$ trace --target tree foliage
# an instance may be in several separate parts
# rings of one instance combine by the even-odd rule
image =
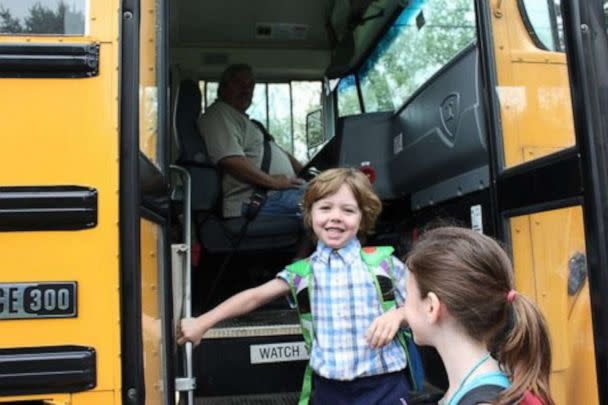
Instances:
[[[12,16],[9,9],[5,9],[1,4],[0,7],[0,32],[5,33],[19,33],[24,31],[21,25],[20,21]]]
[[[423,7],[412,15],[406,10],[384,37],[359,72],[366,111],[388,111],[397,108],[422,84],[472,41],[475,37],[475,24],[473,0],[432,0],[425,2]],[[346,100],[339,100],[345,110],[358,110],[356,92],[350,92]]]
[[[54,10],[50,7],[44,5],[40,2],[36,2],[28,9],[28,13],[22,20],[12,15],[10,9],[5,8],[0,4],[0,32],[4,33],[19,34],[62,34],[79,33],[84,32],[84,17],[83,13],[75,8],[71,10],[65,1],[59,0]]]
[[[29,10],[29,15],[24,19],[25,23],[25,32],[29,33],[50,34],[63,33],[64,29],[64,18],[67,8],[66,4],[60,0],[55,11],[43,6],[39,3],[34,4]]]

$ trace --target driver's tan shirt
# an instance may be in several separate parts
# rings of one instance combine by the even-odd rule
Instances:
[[[245,156],[256,168],[261,168],[263,149],[263,134],[247,115],[242,113],[223,101],[217,100],[198,118],[198,127],[205,143],[210,160],[216,165],[223,158],[230,156]],[[237,179],[229,174],[224,173],[222,180],[223,202],[223,217],[232,217],[241,216],[243,203],[248,201],[253,191],[254,187]],[[271,158],[269,174],[281,174],[290,177],[296,176],[287,154],[273,142],[271,142]]]

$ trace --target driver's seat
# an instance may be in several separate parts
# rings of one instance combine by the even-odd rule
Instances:
[[[245,232],[241,235],[247,220],[243,217],[231,218],[223,218],[221,206],[221,174],[217,166],[213,165],[207,157],[206,148],[197,126],[197,120],[201,110],[201,90],[193,80],[183,80],[180,84],[175,98],[173,118],[173,131],[179,150],[177,164],[185,168],[190,174],[192,182],[192,213],[200,242],[209,253],[227,253],[235,250],[248,252],[295,248],[302,232],[301,219],[278,216],[259,215],[249,222]]]

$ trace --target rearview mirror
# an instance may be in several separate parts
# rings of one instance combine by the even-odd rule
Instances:
[[[318,109],[308,113],[306,117],[306,138],[308,157],[311,158],[311,152],[325,141],[323,126],[322,114],[322,110]]]

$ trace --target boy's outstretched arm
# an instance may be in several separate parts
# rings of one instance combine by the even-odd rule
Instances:
[[[181,321],[181,327],[177,335],[177,343],[181,345],[190,340],[195,346],[199,344],[205,332],[222,320],[228,319],[248,313],[282,295],[289,293],[289,285],[284,281],[278,278],[267,282],[257,287],[245,290],[229,298],[211,310],[203,314],[196,318],[186,318]]]
[[[366,333],[365,337],[370,347],[375,348],[380,348],[391,342],[394,338],[398,330],[407,323],[405,313],[402,307],[396,307],[377,317],[372,323]]]

